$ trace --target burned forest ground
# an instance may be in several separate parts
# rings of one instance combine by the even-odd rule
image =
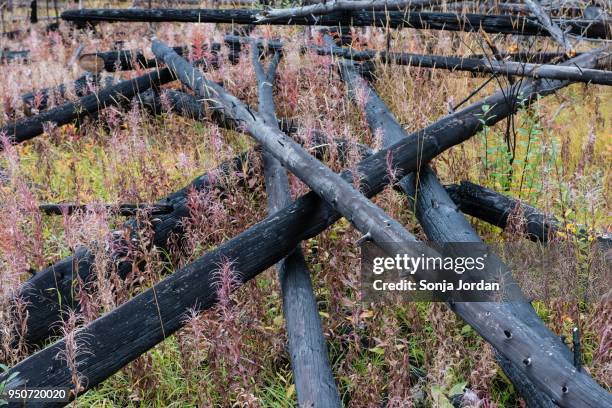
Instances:
[[[153,203],[239,153],[255,147],[251,139],[241,133],[176,115],[166,106],[155,116],[134,101],[108,108],[76,125],[46,126],[45,134],[15,146],[4,136],[0,164],[0,325],[3,329],[0,361],[11,367],[30,353],[13,343],[8,295],[35,272],[71,254],[74,249],[86,245],[96,256],[95,272],[102,274],[111,261],[104,255],[110,232],[122,226],[125,218],[103,204]],[[355,242],[362,236],[344,219],[302,245],[313,282],[333,371],[343,403],[350,407],[380,406],[384,403],[450,406],[453,397],[467,387],[476,407],[514,407],[523,404],[510,381],[496,364],[493,350],[474,330],[440,303],[367,304],[360,301],[360,254]],[[561,219],[564,228],[555,239],[571,244],[582,266],[591,263],[588,242],[611,227],[612,92],[606,86],[573,84],[493,126],[437,157],[431,164],[445,185],[468,180],[521,200]],[[201,313],[186,313],[184,328],[78,399],[77,406],[297,406],[285,330],[279,286],[274,267],[225,298],[214,308]],[[266,196],[260,160],[253,156],[255,170],[240,174],[221,175],[224,190],[189,194],[190,217],[184,220],[185,235],[163,251],[147,246],[147,227],[137,251],[147,266],[132,271],[126,280],[110,277],[85,288],[74,285],[82,309],[55,323],[65,334],[111,310],[198,257],[266,217]],[[94,30],[77,30],[61,22],[59,30],[47,33],[38,27],[21,39],[1,39],[4,48],[30,50],[30,62],[4,62],[0,67],[1,125],[24,116],[21,95],[34,90],[73,81],[83,73],[77,64],[67,65],[77,46],[84,45],[84,53],[113,49],[120,39],[124,49],[140,49],[151,58],[150,30],[168,45],[195,45],[191,60],[205,56],[204,44],[220,41],[233,27],[221,24],[135,23],[100,24]],[[309,150],[321,143],[318,130],[329,136],[328,145],[339,139],[380,148],[380,135],[370,133],[364,114],[346,96],[346,88],[331,57],[300,52],[302,44],[322,44],[322,36],[313,28],[309,39],[302,27],[260,27],[255,28],[250,36],[284,39],[284,56],[280,63],[274,89],[278,118],[291,118],[298,129],[295,135]],[[408,133],[425,127],[457,105],[490,76],[461,72],[377,64],[372,84]],[[580,327],[585,370],[606,389],[612,388],[612,298],[574,301],[550,299],[533,302],[540,317],[554,333],[571,340],[573,327]],[[482,34],[408,29],[355,28],[352,46],[356,49],[386,49],[426,54],[451,55],[492,54]],[[249,105],[257,107],[257,85],[247,45],[236,63],[229,62],[227,46],[221,47],[219,67],[208,74]],[[421,239],[426,239],[405,196],[389,187],[372,200]],[[540,52],[557,50],[548,38],[489,35],[499,50]],[[488,242],[524,240],[513,228],[500,229],[470,217],[473,227]],[[342,158],[331,148],[322,160],[333,169],[354,168],[361,157],[355,148]],[[87,210],[58,216],[41,214],[39,204],[64,202],[88,204]],[[499,75],[470,100],[475,101],[508,85],[508,79]],[[231,262],[219,266],[219,279],[226,285],[233,285]],[[297,197],[309,190],[300,180],[289,174],[292,197]],[[141,74],[138,70],[103,74],[115,82]],[[588,240],[574,238],[576,228],[587,228]],[[67,360],[87,351],[87,344],[79,344]],[[135,216],[145,225],[151,221],[145,211]],[[180,89],[179,81],[165,87]]]

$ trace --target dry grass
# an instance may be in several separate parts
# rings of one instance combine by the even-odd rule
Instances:
[[[190,195],[191,218],[185,221],[187,245],[170,254],[146,247],[135,248],[148,265],[124,281],[113,275],[105,279],[109,262],[105,247],[111,230],[121,225],[122,218],[99,207],[99,203],[152,202],[187,184],[190,180],[253,144],[246,136],[168,114],[153,119],[135,106],[112,109],[78,129],[68,125],[15,147],[7,146],[0,159],[3,171],[0,192],[0,325],[5,335],[23,324],[23,313],[10,314],[8,297],[30,274],[86,245],[96,256],[97,287],[78,288],[83,309],[63,322],[68,337],[80,321],[91,321],[156,282],[175,267],[183,265],[265,217],[265,200],[259,172],[255,172],[249,193],[229,179],[223,199],[214,192]],[[452,389],[466,382],[472,407],[509,407],[521,404],[509,381],[495,365],[493,351],[468,327],[440,304],[402,304],[391,308],[361,303],[359,299],[359,253],[352,243],[360,236],[343,220],[305,245],[335,375],[344,402],[349,407],[438,405]],[[201,314],[186,314],[186,327],[80,399],[82,406],[286,406],[295,404],[278,284],[271,269],[236,293],[228,293],[234,281],[231,259],[219,266],[220,306]],[[611,94],[605,87],[573,85],[514,116],[517,140],[512,177],[508,172],[503,123],[446,152],[432,163],[445,183],[468,179],[524,199],[573,225],[580,224],[597,231],[610,230]],[[345,97],[345,88],[328,58],[298,53],[305,36],[296,28],[258,28],[254,35],[281,36],[289,41],[278,75],[276,98],[279,117],[300,118],[300,136],[309,141],[313,129],[354,142],[376,143],[361,115]],[[19,42],[8,43],[11,49],[31,49],[33,61],[30,65],[10,64],[0,66],[1,123],[21,116],[21,93],[66,82],[79,76],[78,70],[65,64],[78,44],[85,44],[85,52],[111,49],[114,40],[125,40],[125,48],[149,50],[146,24],[101,25],[98,32],[73,32],[63,24],[59,32],[46,35],[37,30]],[[376,88],[408,132],[433,122],[477,87],[485,78],[439,70],[379,66]],[[582,327],[586,369],[601,383],[610,388],[612,327],[610,301],[591,304],[537,303],[538,312],[556,333],[568,336],[573,326]],[[414,52],[464,55],[482,50],[478,34],[404,31],[393,33],[392,49]],[[247,55],[235,66],[226,60],[212,78],[223,81],[228,90],[255,107],[256,101],[255,77]],[[227,27],[195,24],[165,24],[156,26],[158,37],[174,45],[220,40]],[[419,236],[423,236],[403,197],[389,189],[373,200]],[[87,212],[62,217],[40,216],[37,203],[62,201],[92,203]],[[383,48],[386,40],[383,31],[358,29],[356,47]],[[24,357],[24,347],[10,347],[7,335],[0,349],[0,360],[12,365]],[[552,49],[545,39],[533,45],[501,37],[496,42],[501,49],[519,48]],[[511,238],[492,227],[474,220],[475,228],[488,240]],[[308,188],[291,176],[292,192],[297,196]],[[502,83],[493,81],[474,100],[498,90]],[[74,344],[63,357],[70,364],[80,347]],[[340,161],[332,155],[326,162],[339,171]],[[114,75],[116,80],[138,75],[134,72]],[[75,382],[83,382],[75,366]],[[151,229],[144,228],[140,235],[146,238]],[[346,166],[355,166],[356,156]]]

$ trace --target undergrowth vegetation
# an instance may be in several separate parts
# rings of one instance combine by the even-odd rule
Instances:
[[[151,217],[144,211],[136,217],[141,228],[139,246],[132,249],[145,264],[123,280],[117,276],[107,250],[114,230],[122,231],[124,219],[103,203],[153,203],[254,145],[247,136],[207,123],[197,123],[168,112],[154,117],[134,101],[122,107],[105,109],[98,118],[59,128],[49,125],[45,134],[15,147],[4,136],[0,172],[0,360],[11,367],[29,353],[18,334],[23,335],[23,304],[8,302],[17,287],[34,273],[85,246],[96,256],[95,283],[77,282],[74,289],[81,306],[58,322],[68,339],[79,325],[93,320],[265,217],[265,191],[260,170],[246,174],[218,175],[225,189],[189,193],[190,218],[184,221],[185,237],[174,239],[168,250],[151,249]],[[496,364],[493,350],[469,327],[441,304],[405,303],[393,307],[362,303],[360,297],[358,233],[343,219],[321,235],[304,243],[333,369],[343,402],[349,407],[400,406],[448,406],[468,387],[463,401],[475,407],[514,407],[522,404],[514,388]],[[219,305],[203,313],[185,312],[183,329],[77,400],[80,406],[247,406],[288,407],[296,404],[278,284],[273,268],[235,292],[237,279],[230,258],[218,267]],[[578,227],[593,233],[610,230],[611,93],[603,87],[574,84],[521,110],[508,122],[485,128],[478,135],[438,157],[432,164],[446,184],[468,179],[522,200],[560,218],[568,229],[567,240]],[[306,37],[295,28],[257,28],[253,34],[268,38],[281,35],[287,44],[274,89],[278,116],[297,120],[297,136],[307,148],[315,147],[314,130],[324,133],[331,145],[336,138],[378,146],[380,137],[369,132],[363,115],[346,97],[346,90],[330,58],[299,53]],[[20,94],[70,81],[81,73],[65,64],[79,43],[89,52],[112,49],[114,40],[124,40],[125,49],[142,49],[150,56],[146,24],[99,25],[98,31],[77,32],[62,24],[59,31],[48,35],[34,29],[21,43],[14,41],[6,45],[32,50],[32,64],[2,64],[0,90],[3,123],[23,116]],[[374,86],[408,132],[417,130],[446,114],[486,79],[463,73],[379,65]],[[612,312],[609,299],[592,299],[586,302],[536,301],[538,314],[556,334],[570,338],[573,326],[581,329],[586,371],[607,388],[612,387]],[[483,51],[477,34],[406,30],[390,32],[392,50],[462,55]],[[223,57],[221,67],[209,74],[237,96],[256,107],[255,76],[246,50],[236,66]],[[158,36],[171,45],[222,42],[225,26],[165,24],[156,26]],[[425,238],[404,196],[389,188],[373,200],[421,239]],[[370,28],[354,31],[356,48],[385,48],[388,33]],[[62,202],[88,204],[87,211],[63,216],[42,216],[38,204]],[[478,232],[488,241],[522,239],[518,234],[471,219]],[[335,170],[353,167],[360,157],[353,147],[345,164],[331,148],[324,161]],[[546,50],[548,41],[539,39],[536,44],[500,36],[499,47]],[[70,365],[79,353],[87,353],[87,344],[69,343],[63,357]],[[472,102],[508,84],[506,79],[496,79],[472,98]],[[309,189],[290,175],[291,192],[295,198]],[[115,81],[136,76],[138,72],[107,74]],[[74,366],[74,383],[85,381]]]

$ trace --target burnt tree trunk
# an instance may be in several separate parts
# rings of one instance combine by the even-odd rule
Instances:
[[[366,50],[360,51],[335,46],[333,47],[311,47],[318,55],[333,55],[357,61],[379,59],[383,62],[416,67],[443,69],[454,71],[465,71],[477,73],[489,73],[508,76],[518,76],[572,81],[606,85],[612,85],[612,71],[589,69],[582,69],[578,67],[553,65],[544,65],[507,61],[499,61],[487,59],[475,59],[458,57],[416,54]]]
[[[22,50],[18,51],[0,51],[0,62],[5,63],[19,61],[29,62],[30,54],[30,50]]]
[[[22,101],[24,105],[24,111],[28,116],[34,111],[41,111],[46,109],[49,105],[50,98],[56,95],[65,99],[70,87],[78,98],[89,94],[93,92],[94,86],[98,85],[99,79],[96,75],[86,72],[69,85],[63,84],[53,88],[44,88],[39,90],[26,93],[21,96]]]
[[[508,53],[500,52],[499,57],[504,60],[508,60],[518,62],[524,62],[541,64],[561,62],[568,58],[564,53],[548,52],[524,52]],[[467,58],[479,59],[488,58],[489,56],[485,54],[473,54]],[[576,56],[580,55],[582,53],[577,53]]]
[[[101,90],[95,93],[82,97],[76,101],[67,103],[26,119],[5,125],[0,131],[5,133],[16,144],[30,139],[45,132],[43,126],[46,122],[52,122],[59,126],[67,124],[73,121],[96,113],[105,107],[117,105],[124,101],[128,101],[135,95],[148,89],[153,86],[157,86],[170,82],[175,79],[168,68],[151,72],[130,80],[123,81],[113,86]]]
[[[525,225],[524,233],[530,240],[544,242],[554,239],[557,231],[568,232],[561,222],[552,216],[546,214],[534,207],[515,199],[509,197],[482,186],[463,180],[459,185],[452,185],[446,186],[446,190],[452,199],[462,212],[496,226],[505,229],[511,216],[517,217],[518,222]],[[605,233],[596,237],[599,242],[609,243],[612,247],[612,238]],[[583,228],[578,228],[577,237],[586,241],[589,237],[589,233]]]
[[[117,50],[115,51],[109,51],[85,54],[79,58],[79,66],[84,70],[96,73],[100,72],[104,70],[108,72],[127,71],[138,69],[142,69],[155,68],[162,64],[154,58],[147,59],[141,51],[135,50]],[[211,47],[211,58],[204,61],[198,61],[197,64],[206,68],[210,65],[214,68],[218,67],[218,52],[220,49],[220,43],[213,43]],[[180,55],[188,55],[188,47],[172,47]],[[203,51],[208,51],[209,46],[207,44]]]
[[[111,212],[116,211],[119,215],[126,216],[134,216],[140,211],[146,211],[148,214],[153,215],[170,214],[173,210],[173,206],[169,205],[153,204],[155,205],[145,204],[120,204],[118,205],[104,205],[105,209]],[[39,210],[48,215],[69,215],[79,211],[83,212],[87,210],[89,206],[85,205],[66,203],[64,204],[45,204],[39,205]]]
[[[481,29],[486,32],[494,33],[549,36],[549,34],[535,18],[500,15],[466,14],[426,12],[412,12],[408,13],[395,11],[383,12],[366,11],[337,13],[314,17],[287,18],[268,23],[258,22],[259,9],[156,9],[152,10],[138,9],[84,9],[82,10],[67,10],[62,13],[62,19],[79,23],[108,22],[177,22],[290,25],[353,26],[374,26],[394,28],[410,28],[476,32]],[[607,38],[611,35],[609,25],[599,20],[564,20],[558,22],[571,33],[596,38]]]
[[[126,50],[113,51],[90,53],[81,55],[78,61],[80,68],[86,71],[98,73],[104,70],[109,72],[134,70],[136,66],[142,69],[151,68],[148,64],[148,60],[140,51]]]
[[[440,194],[439,189],[433,180],[429,180],[428,176],[433,174],[426,171],[420,171],[418,178],[422,185],[415,208],[417,216],[429,240],[435,242],[482,242],[461,213],[457,212],[453,206],[449,206],[450,199]],[[372,132],[383,131],[383,146],[388,146],[408,136],[403,128],[397,121],[386,105],[361,76],[352,63],[343,63],[341,67],[342,77],[348,86],[350,98],[355,100],[358,93],[367,95],[363,107],[369,127]],[[498,361],[529,407],[552,407],[556,406],[547,395],[538,390],[526,377],[522,369],[498,353]],[[415,177],[414,173],[405,177],[398,182],[398,187],[410,197],[414,198],[414,187]],[[541,324],[539,333],[547,335],[555,346],[559,347],[561,342]],[[527,306],[528,314],[535,314],[534,309]],[[487,271],[490,279],[493,271]],[[561,353],[568,350],[563,346]],[[427,189],[426,193],[421,193],[422,189]],[[536,330],[537,326],[531,328]]]
[[[34,24],[38,22],[37,9],[37,0],[32,0],[30,4],[30,23],[33,24]]]
[[[537,0],[524,0],[527,7],[545,29],[549,32],[551,36],[561,47],[568,56],[573,56],[574,51],[571,43],[563,31],[551,18],[548,14],[541,6]]]
[[[328,358],[328,352],[319,315],[318,305],[313,290],[309,272],[300,244],[287,257],[277,263],[276,268],[281,287],[284,313],[288,339],[288,350],[292,367],[299,406],[330,407],[341,407],[340,399]],[[280,51],[276,53],[266,72],[260,63],[261,51],[257,43],[252,43],[252,57],[257,79],[259,110],[265,121],[272,126],[278,123],[273,96],[273,86],[277,68],[281,56]],[[265,149],[263,155],[265,185],[268,198],[268,214],[272,215],[292,203],[286,171],[279,161]]]

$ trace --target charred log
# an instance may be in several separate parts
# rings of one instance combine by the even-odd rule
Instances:
[[[440,192],[441,187],[432,172],[425,170],[416,177],[414,173],[402,179],[397,183],[397,187],[412,198],[417,216],[429,240],[436,242],[482,242],[462,214],[454,210],[453,206],[449,206],[450,198]],[[366,94],[365,104],[361,104],[366,114],[366,119],[372,132],[383,130],[383,145],[387,146],[396,142],[407,136],[403,128],[397,121],[386,105],[373,89],[360,76],[358,72],[351,63],[343,63],[341,67],[342,77],[348,86],[350,97],[354,100],[359,89]],[[497,353],[498,361],[503,369],[527,403],[529,407],[554,407],[555,405],[547,395],[537,389],[531,381],[524,375],[524,369],[499,353]],[[537,316],[529,304],[525,301],[522,306],[520,318],[534,322],[532,329],[548,339],[552,346],[561,349],[560,353],[566,352],[555,335],[549,332],[543,324],[537,324]],[[421,182],[419,192],[415,194],[415,179]],[[491,277],[495,269],[484,271]],[[494,261],[502,262],[492,254]],[[420,191],[427,189],[424,193]]]
[[[103,89],[95,93],[82,97],[76,101],[67,103],[26,119],[5,125],[0,131],[5,133],[14,143],[19,143],[30,139],[43,133],[45,122],[52,122],[60,126],[93,114],[108,106],[113,106],[129,100],[138,93],[144,91],[153,86],[157,86],[175,80],[168,68],[148,73],[134,79],[121,82],[116,85]]]
[[[22,95],[21,99],[24,105],[24,111],[28,116],[34,111],[41,111],[47,109],[50,101],[55,95],[65,99],[71,89],[78,98],[92,93],[99,82],[99,77],[98,77],[87,72],[75,80],[72,84],[68,85],[62,84],[54,88],[44,88],[37,91],[33,91]],[[110,87],[110,83],[106,85]]]
[[[482,186],[463,180],[460,184],[446,186],[447,192],[462,212],[504,229],[509,225],[511,217],[515,218],[517,222],[524,225],[524,234],[533,241],[547,242],[559,237],[558,232],[566,233],[563,223],[552,216],[544,213],[536,208],[518,200],[509,197]],[[577,238],[583,240],[587,240],[591,237],[588,231],[579,227],[576,234]],[[601,234],[595,238],[603,243],[609,242],[612,248],[612,238],[605,234]]]
[[[292,367],[298,402],[301,406],[332,407],[341,407],[340,399],[329,362],[327,348],[319,315],[317,302],[314,294],[309,270],[299,244],[288,256],[277,263],[276,268],[281,287],[281,292],[288,339],[288,350]],[[270,124],[278,123],[273,96],[273,85],[281,53],[277,51],[266,72],[260,63],[261,51],[258,43],[252,43],[252,59],[257,78],[259,109],[266,122]],[[263,154],[265,186],[268,197],[268,212],[271,216],[291,203],[288,178],[286,171],[278,160],[265,149]]]
[[[499,61],[492,59],[475,59],[447,56],[428,55],[365,50],[361,51],[354,51],[348,48],[336,47],[311,47],[318,55],[333,55],[357,61],[379,60],[386,63],[424,68],[444,69],[454,71],[464,71],[478,73],[489,73],[507,76],[519,76],[535,78],[541,78],[607,85],[612,85],[612,71],[589,69],[582,69],[578,67],[541,64],[543,65],[506,61]]]
[[[140,212],[146,212],[151,215],[157,215],[168,214],[173,211],[173,205],[168,205],[156,204],[152,205],[148,204],[121,204],[117,205],[104,205],[103,207],[106,211],[115,212],[123,216],[133,216]],[[78,212],[84,212],[88,210],[88,206],[86,205],[64,203],[62,204],[43,204],[39,206],[40,211],[48,215],[69,215]]]
[[[394,28],[409,28],[460,31],[482,31],[494,33],[549,36],[549,33],[534,18],[497,15],[413,12],[408,13],[394,11],[384,12],[357,11],[332,14],[316,17],[312,16],[277,20],[271,23],[258,23],[259,10],[253,9],[84,9],[82,10],[68,10],[62,13],[63,20],[79,23],[108,22],[187,22],[210,23],[252,24],[345,26],[374,26]],[[599,20],[565,20],[561,21],[554,19],[554,21],[573,34],[595,38],[610,38],[610,25]]]
[[[29,62],[30,54],[30,50],[10,51],[6,50],[0,52],[0,62],[4,63],[13,62]]]

